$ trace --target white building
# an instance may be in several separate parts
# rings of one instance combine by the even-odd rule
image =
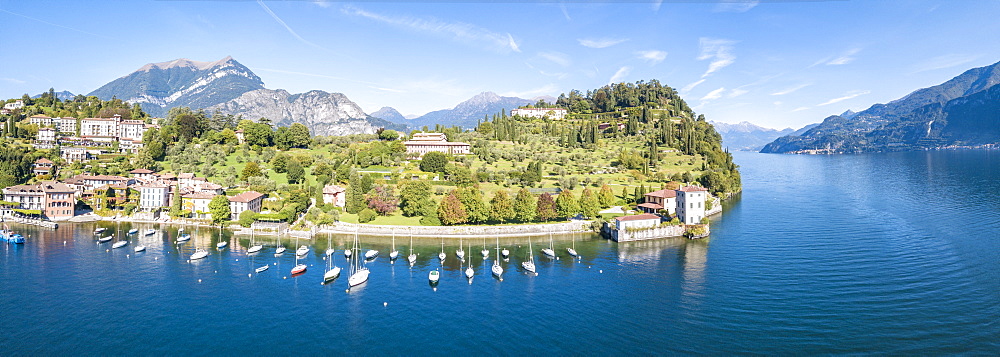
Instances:
[[[335,185],[326,185],[323,189],[323,204],[332,204],[337,207],[345,207],[346,203],[346,189],[342,187]]]
[[[40,114],[29,117],[30,124],[34,124],[40,127],[47,127],[52,126],[53,122],[53,118]]]
[[[89,160],[89,154],[85,148],[61,147],[60,150],[60,157],[68,163],[79,162]]]
[[[169,186],[161,183],[150,183],[152,184],[142,185],[137,187],[140,193],[140,209],[145,210],[154,210],[157,208],[169,206],[170,191]]]
[[[70,133],[74,135],[76,134],[78,121],[76,118],[70,117],[63,117],[59,118],[55,118],[54,122],[58,121],[57,127],[59,132]]]
[[[20,109],[24,107],[24,105],[23,100],[16,100],[16,101],[9,103],[8,103],[4,105],[4,109],[13,110]]]
[[[567,114],[567,110],[560,108],[519,108],[511,111],[511,116],[517,116],[535,118],[541,118],[546,117],[550,119],[564,119]]]
[[[143,121],[135,120],[124,120],[119,123],[118,128],[118,137],[124,139],[126,138],[141,142],[144,133],[146,129],[145,123]]]
[[[645,213],[645,214],[617,217],[615,218],[616,222],[616,228],[619,230],[642,228],[649,228],[659,226],[662,220],[660,216],[653,214]]]
[[[705,203],[708,193],[706,188],[694,186],[686,186],[676,190],[677,216],[682,224],[700,224],[705,215]]]
[[[470,144],[462,142],[448,142],[445,134],[441,133],[415,133],[411,139],[403,143],[406,148],[408,154],[417,154],[421,156],[426,153],[434,151],[452,154],[470,154]]]
[[[85,137],[111,137],[113,138],[118,136],[118,122],[121,118],[117,116],[113,118],[85,118],[80,120],[80,136]]]
[[[41,128],[38,130],[37,139],[38,141],[47,142],[52,142],[56,141],[56,130],[51,128]]]
[[[264,195],[261,193],[254,191],[247,191],[228,198],[230,203],[231,216],[231,220],[237,220],[240,214],[248,210],[253,211],[257,213],[261,212],[262,203]]]
[[[667,215],[671,215],[675,214],[677,205],[676,201],[677,193],[675,190],[664,189],[648,193],[644,195],[644,203],[639,204],[638,208],[647,213],[658,213],[662,210],[666,210]]]
[[[182,196],[183,204],[183,208],[191,210],[192,214],[192,217],[202,219],[211,219],[209,204],[216,195],[207,193],[191,193]]]

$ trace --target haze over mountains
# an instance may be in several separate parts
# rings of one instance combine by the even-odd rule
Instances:
[[[780,137],[793,133],[795,130],[791,128],[787,128],[781,130],[763,127],[744,121],[736,124],[732,124],[720,122],[710,121],[722,138],[723,145],[731,150],[746,151],[755,151],[760,150],[763,146]]]
[[[979,146],[1000,143],[1000,62],[993,65],[971,69],[939,85],[917,90],[900,99],[884,104],[876,104],[859,113],[849,112],[828,117],[820,124],[803,132],[779,138],[764,147],[760,152],[771,153],[848,153],[917,150],[956,146]]]

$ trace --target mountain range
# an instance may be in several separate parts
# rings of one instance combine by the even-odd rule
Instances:
[[[503,97],[491,92],[484,92],[449,109],[434,111],[413,119],[407,119],[392,107],[385,107],[369,115],[345,95],[317,90],[295,94],[280,89],[274,90],[265,88],[262,79],[230,56],[214,62],[204,62],[185,59],[146,64],[137,70],[102,86],[89,94],[107,100],[115,97],[131,103],[139,103],[146,112],[155,117],[164,117],[171,107],[187,107],[238,115],[254,120],[265,117],[278,125],[289,125],[296,122],[307,125],[314,135],[344,135],[358,133],[373,133],[380,128],[403,130],[438,124],[448,126],[457,125],[468,128],[474,127],[477,121],[501,111],[536,103],[532,100],[513,97]]]
[[[717,131],[722,137],[722,145],[732,150],[745,151],[755,151],[760,150],[763,146],[780,137],[793,133],[795,130],[791,128],[782,129],[782,130],[762,127],[745,121],[735,124],[710,121]]]
[[[883,104],[876,104],[865,110],[856,113],[849,111],[840,115],[829,116],[818,125],[803,132],[781,137],[767,145],[760,151],[767,153],[849,153],[918,150],[957,146],[979,146],[1000,143],[1000,62],[988,66],[971,69],[939,85],[917,90],[897,100]]]

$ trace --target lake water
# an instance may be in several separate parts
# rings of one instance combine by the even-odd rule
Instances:
[[[277,259],[271,247],[252,259],[244,255],[247,237],[232,241],[231,248],[219,253],[214,248],[219,232],[201,228],[193,241],[177,247],[175,227],[142,239],[148,252],[135,254],[130,247],[116,250],[93,239],[93,225],[66,225],[54,231],[13,226],[32,238],[24,246],[0,246],[0,349],[5,355],[104,354],[453,354],[473,352],[495,354],[769,354],[792,355],[878,353],[897,354],[1000,354],[1000,151],[951,151],[941,152],[830,156],[800,156],[735,153],[743,173],[745,191],[715,219],[711,238],[697,241],[674,239],[618,244],[594,237],[575,236],[582,260],[574,261],[564,252],[575,237],[563,236],[553,239],[560,260],[545,259],[537,250],[549,244],[546,236],[533,238],[538,276],[525,275],[518,267],[527,254],[524,241],[500,241],[514,250],[502,282],[488,275],[496,250],[485,264],[480,257],[481,239],[465,249],[478,275],[468,284],[454,255],[458,242],[448,242],[440,285],[429,286],[428,271],[442,266],[435,256],[442,249],[438,240],[418,240],[419,261],[411,269],[404,260],[409,248],[407,236],[396,239],[403,256],[395,265],[388,262],[389,240],[361,237],[363,249],[378,248],[383,254],[369,265],[371,281],[347,293],[346,274],[330,285],[321,285],[326,237],[320,237],[304,261],[310,269],[299,277],[290,277],[295,241],[283,240],[289,251]],[[209,247],[212,254],[202,261],[187,262],[195,246]],[[342,249],[352,237],[336,236],[331,244]],[[342,250],[337,251],[333,263],[346,268]],[[252,274],[257,265],[272,264],[268,272]]]

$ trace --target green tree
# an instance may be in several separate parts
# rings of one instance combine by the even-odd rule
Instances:
[[[290,157],[283,153],[279,153],[272,157],[269,163],[273,171],[277,173],[286,173],[287,169],[288,162],[290,161]]]
[[[183,204],[179,186],[175,186],[173,189],[173,196],[169,213],[169,216],[177,218],[182,215],[183,208]]]
[[[309,128],[303,124],[299,123],[293,123],[288,130],[288,144],[294,148],[306,148],[311,144],[312,140]]]
[[[216,224],[220,224],[231,219],[231,211],[229,201],[227,197],[223,195],[216,195],[209,203],[209,210],[211,214],[213,223]]]
[[[345,206],[347,213],[355,214],[365,208],[364,199],[364,195],[367,191],[363,189],[361,176],[356,172],[358,171],[352,169],[351,171],[345,198]]]
[[[294,184],[304,182],[305,172],[298,160],[294,158],[289,158],[286,168],[288,175],[288,179],[289,183]]]
[[[431,185],[426,181],[421,180],[417,181],[404,181],[399,184],[400,188],[400,208],[404,216],[410,217],[419,216],[427,216],[435,214],[435,207],[433,203],[430,199],[431,195]]]
[[[249,227],[256,221],[257,217],[257,213],[251,210],[246,210],[239,215],[238,223],[243,227]]]
[[[502,190],[497,191],[490,202],[490,219],[493,221],[502,223],[512,221],[515,216],[514,204],[507,190],[500,189]]]
[[[428,172],[441,173],[445,171],[445,166],[448,162],[447,158],[444,153],[438,152],[429,152],[424,155],[420,162],[419,166],[421,171]]]
[[[549,193],[543,193],[539,198],[537,203],[536,210],[536,216],[538,220],[543,221],[548,221],[554,219],[557,215],[556,204]]]
[[[605,184],[601,188],[598,195],[598,203],[601,208],[606,208],[610,207],[614,204],[616,200],[613,192],[609,185]]]
[[[444,198],[439,205],[437,211],[438,218],[440,222],[446,225],[452,225],[466,223],[468,220],[468,215],[464,207],[454,191]]]
[[[465,208],[468,218],[468,223],[485,223],[490,217],[489,211],[483,199],[481,191],[475,187],[465,187],[457,189],[459,199]]]
[[[598,198],[590,188],[585,188],[582,193],[579,201],[579,205],[580,211],[584,216],[589,218],[593,218],[597,216],[600,209]]]
[[[576,215],[580,210],[579,202],[578,201],[570,190],[562,190],[559,194],[555,202],[556,204],[556,209],[559,217],[570,217]]]
[[[240,177],[242,181],[249,181],[253,177],[264,176],[262,171],[258,164],[253,161],[249,161],[246,165],[242,171]]]
[[[390,141],[399,139],[399,134],[397,131],[389,129],[385,129],[387,130],[382,130],[378,135],[380,140]]]
[[[377,215],[376,211],[370,208],[365,208],[359,212],[358,217],[359,223],[367,223],[373,221]]]
[[[529,222],[534,221],[537,214],[537,206],[535,198],[526,188],[521,188],[515,197],[513,205],[515,220],[522,222]]]

